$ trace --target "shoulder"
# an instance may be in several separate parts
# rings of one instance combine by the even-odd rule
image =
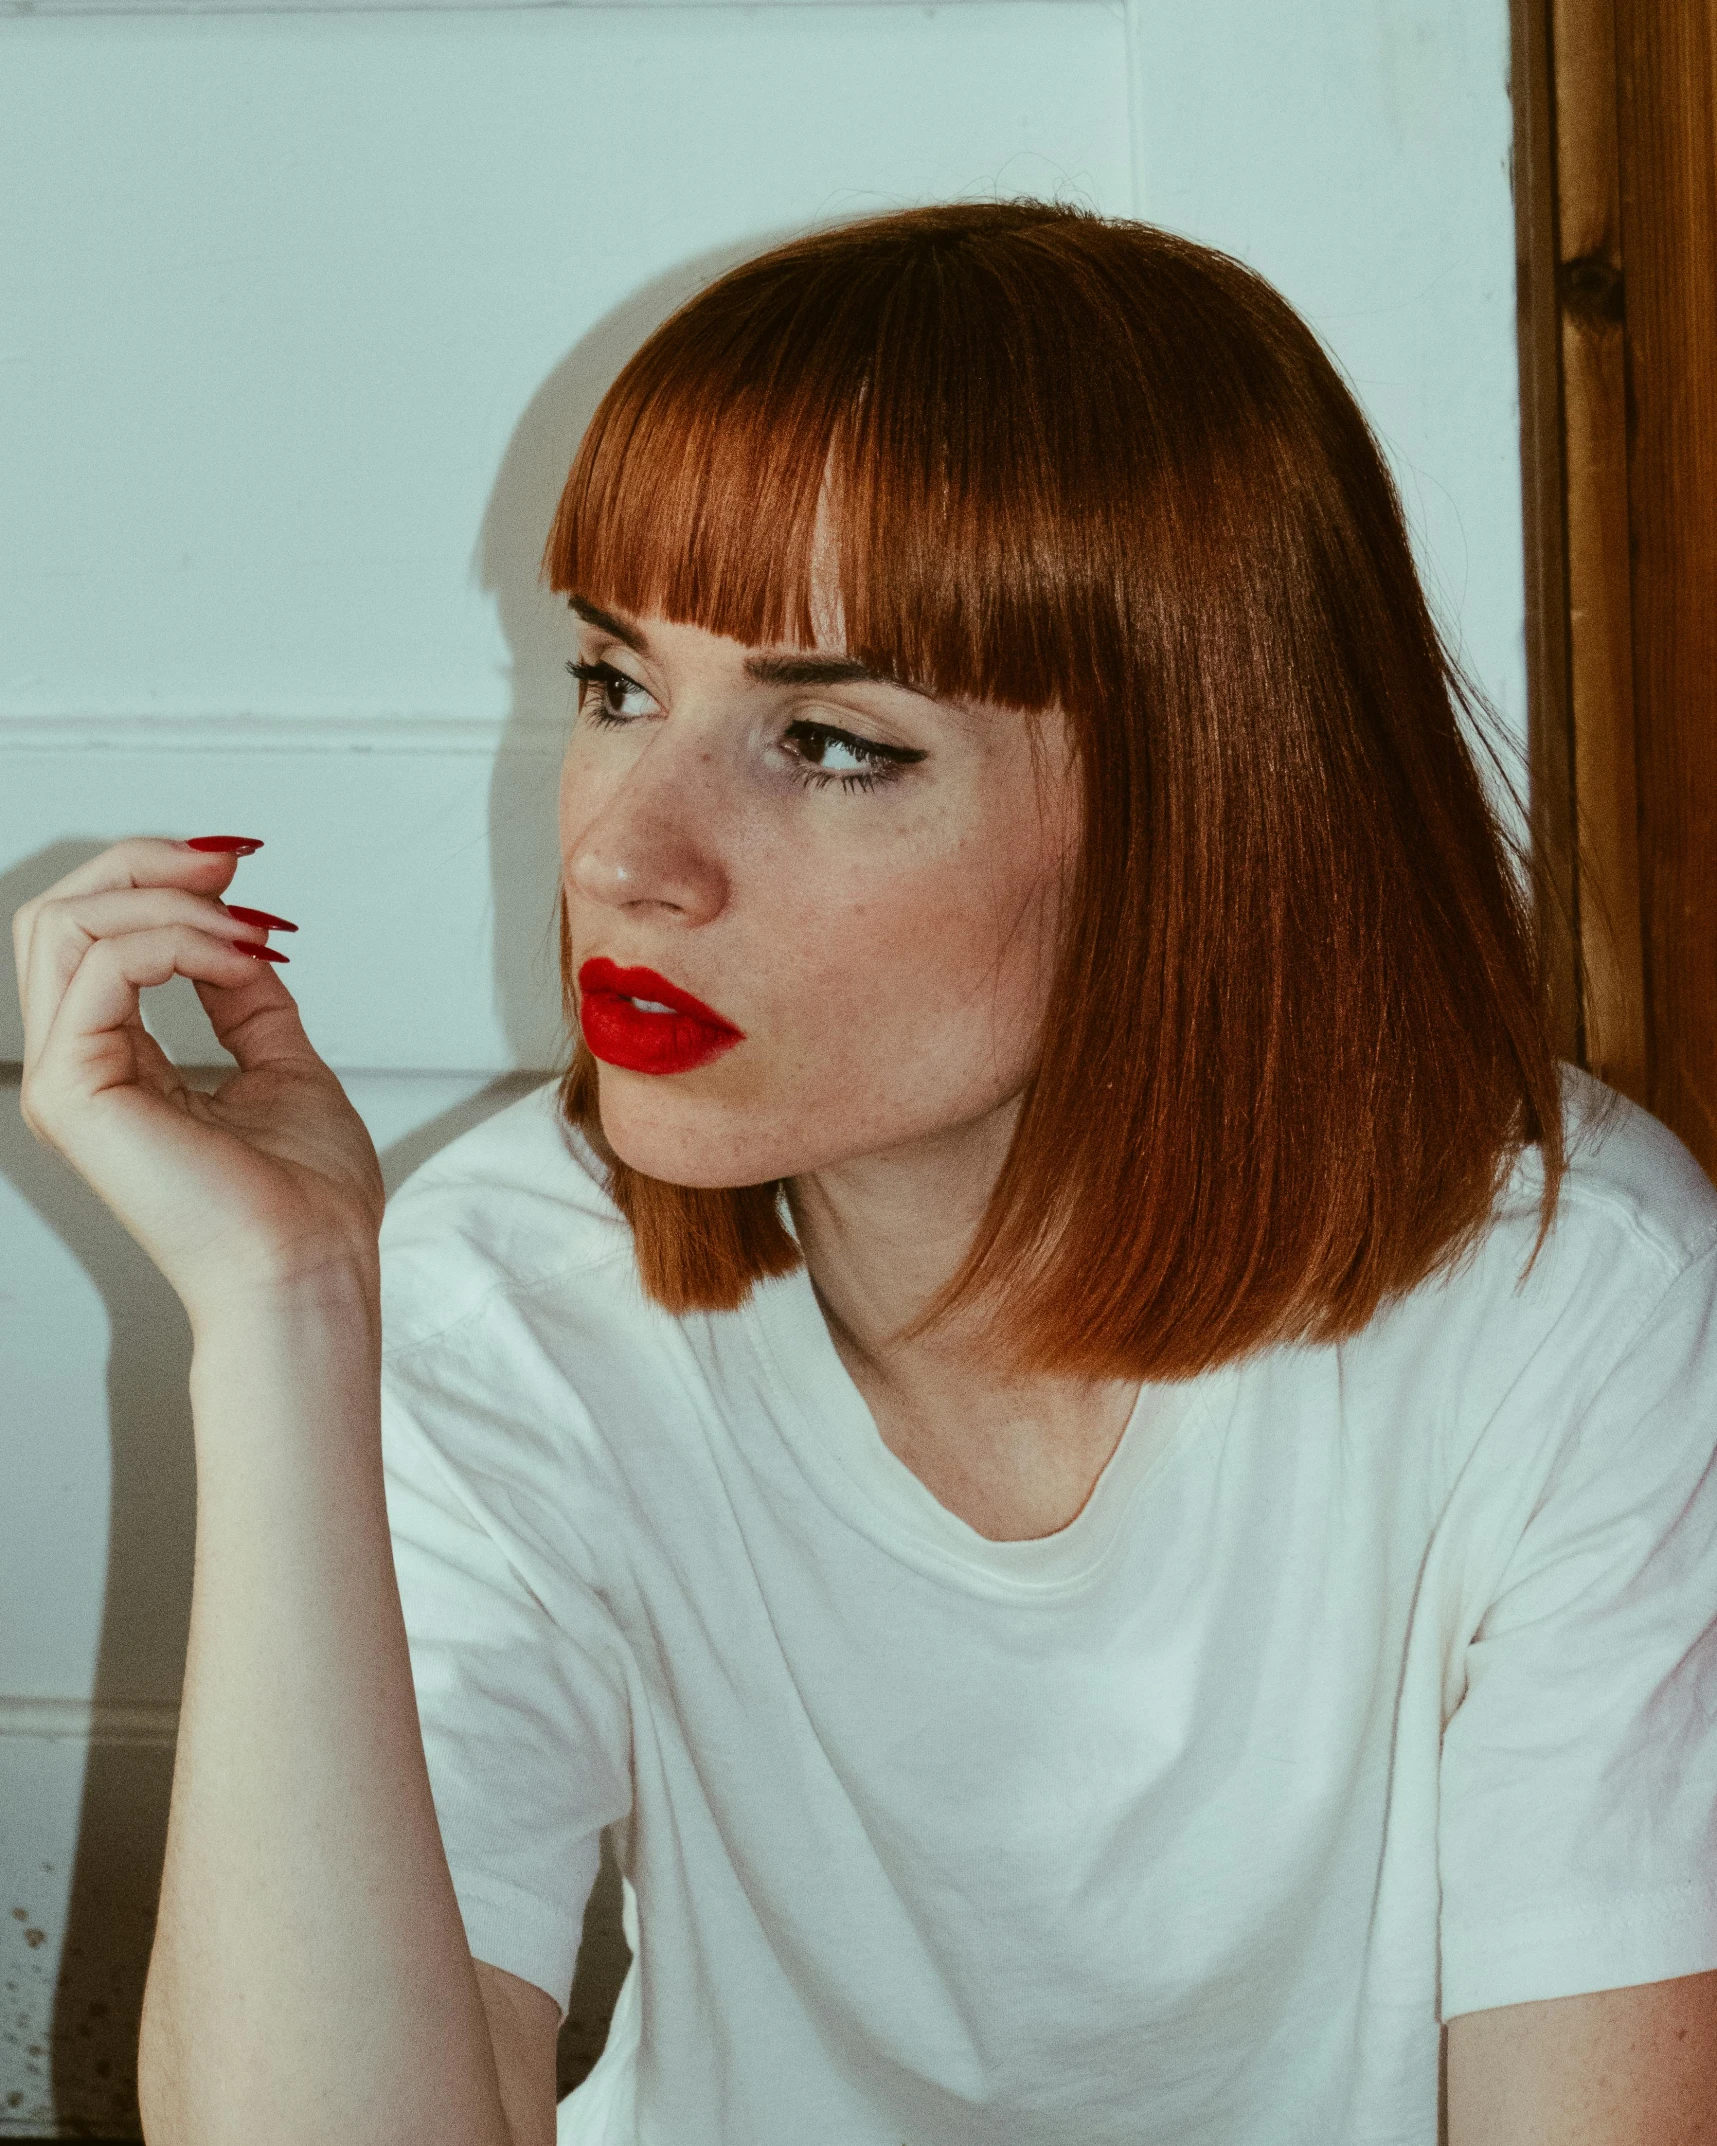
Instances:
[[[1612,1378],[1643,1393],[1643,1361],[1661,1356],[1666,1324],[1683,1325],[1717,1289],[1717,1191],[1687,1147],[1660,1121],[1590,1075],[1569,1065],[1561,1067],[1565,1164],[1551,1227],[1539,1242],[1545,1177],[1542,1151],[1532,1146],[1520,1154],[1483,1230],[1458,1259],[1382,1309],[1368,1328],[1337,1348],[1343,1385],[1380,1423],[1397,1425],[1408,1417],[1437,1427],[1422,1451],[1439,1459],[1432,1480],[1446,1484],[1482,1452],[1487,1466],[1544,1470]],[[1716,1321],[1708,1334],[1690,1329],[1680,1353],[1682,1376],[1696,1383],[1717,1374]]]
[[[1571,1236],[1630,1247],[1641,1262],[1665,1275],[1680,1272],[1717,1244],[1717,1189],[1686,1145],[1659,1120],[1582,1069],[1566,1064],[1561,1067],[1567,1168],[1560,1188]],[[1536,1147],[1526,1153],[1511,1182],[1504,1206],[1535,1208],[1544,1180],[1542,1154]]]
[[[515,1299],[569,1282],[583,1271],[633,1259],[631,1230],[605,1190],[606,1172],[586,1140],[558,1111],[558,1084],[551,1079],[455,1139],[410,1175],[388,1202],[381,1235],[384,1350],[393,1358],[461,1325],[497,1298]]]
[[[1541,1247],[1538,1240],[1546,1172],[1541,1149],[1523,1150],[1503,1190],[1464,1287],[1471,1298],[1496,1303],[1501,1296],[1562,1328],[1585,1323],[1592,1346],[1624,1342],[1685,1274],[1709,1260],[1717,1241],[1717,1190],[1685,1144],[1662,1122],[1580,1068],[1561,1066],[1566,1167],[1558,1188],[1554,1221]]]

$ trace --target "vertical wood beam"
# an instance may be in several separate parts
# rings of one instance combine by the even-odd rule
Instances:
[[[1579,1061],[1669,1124],[1717,1179],[1717,0],[1514,0],[1517,207],[1521,237],[1522,445],[1528,532],[1535,863],[1543,922],[1547,890],[1571,884],[1575,939],[1571,967]],[[1560,1045],[1569,1027],[1552,973],[1552,1012]],[[1555,301],[1544,290],[1547,223]]]
[[[1616,0],[1622,245],[1628,266],[1627,339],[1633,641],[1632,686],[1637,722],[1645,992],[1650,1041],[1650,1105],[1717,1177],[1717,0]]]
[[[1624,258],[1622,243],[1614,0],[1551,0],[1559,359],[1562,373],[1567,534],[1567,636],[1579,850],[1579,917],[1585,982],[1581,1029],[1585,1063],[1601,1078],[1649,1109],[1651,1100],[1641,907],[1630,556]]]
[[[1511,96],[1514,108],[1513,178],[1517,256],[1517,344],[1520,356],[1520,422],[1526,612],[1529,802],[1535,905],[1550,1031],[1559,1058],[1584,1062],[1580,981],[1577,972],[1579,899],[1576,863],[1573,739],[1567,628],[1567,533],[1562,452],[1563,425],[1557,275],[1550,0],[1516,0],[1512,10]]]

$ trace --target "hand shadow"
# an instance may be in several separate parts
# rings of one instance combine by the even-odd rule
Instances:
[[[806,228],[767,233],[691,258],[633,293],[575,343],[533,394],[508,441],[483,517],[472,570],[493,599],[510,654],[510,709],[490,778],[489,815],[496,990],[503,1028],[518,1063],[540,1059],[544,998],[560,1001],[556,908],[561,864],[555,814],[557,766],[570,728],[574,688],[564,665],[577,651],[565,597],[548,592],[541,578],[543,554],[563,486],[581,438],[598,404],[624,363],[662,322],[719,275]]]
[[[62,2136],[140,2136],[134,2075],[138,2028],[161,1879],[193,1577],[196,1483],[188,1387],[192,1341],[182,1305],[151,1261],[74,1169],[30,1132],[19,1111],[18,1069],[0,1070],[0,1175],[87,1274],[105,1316],[109,1496],[106,1569],[91,1686],[93,1732],[85,1760],[69,1888],[51,1871],[51,1892],[66,1896],[46,2060],[53,2120]],[[390,1194],[418,1163],[543,1078],[530,1072],[503,1074],[379,1151]],[[148,1027],[200,1085],[216,1086],[232,1070],[187,979],[145,994]],[[85,1361],[54,1384],[52,1356],[33,1389],[64,1397],[65,1415],[13,1427],[37,1451],[65,1442],[68,1468],[98,1481],[93,1454],[72,1446],[87,1430]],[[0,875],[3,916],[109,845],[105,839],[65,837]],[[60,1327],[23,1324],[10,1329],[33,1369],[57,1344],[77,1350],[93,1323],[62,1315]],[[14,2008],[33,2025],[47,2005],[46,1990],[22,1990]],[[0,987],[17,999],[8,931]],[[46,1976],[53,1954],[21,1963]],[[61,1774],[50,1753],[41,1793]],[[81,1736],[82,1715],[73,1713],[62,1733]],[[46,1918],[22,1899],[36,1928]],[[48,1284],[50,1317],[61,1309]]]

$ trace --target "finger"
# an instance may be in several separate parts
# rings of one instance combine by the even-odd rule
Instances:
[[[131,886],[174,884],[206,889],[212,879],[229,878],[241,860],[236,853],[199,850],[173,838],[138,836],[116,843],[64,876],[37,899],[55,899]]]
[[[51,1134],[75,1116],[81,1106],[113,1087],[136,1087],[139,1069],[133,1034],[141,991],[181,973],[199,984],[222,987],[226,1029],[241,1034],[249,1014],[290,1004],[290,997],[272,970],[207,932],[176,924],[91,942],[60,1000],[33,1066],[25,1072],[22,1097],[31,1127]]]
[[[229,913],[214,897],[171,887],[133,886],[122,890],[39,899],[28,942],[19,965],[19,991],[25,1029],[25,1065],[32,1061],[32,1041],[46,1034],[63,993],[93,940],[178,922],[233,939],[265,944],[265,932]]]
[[[181,1069],[171,1060],[145,1026],[140,1013],[129,1026],[138,1085],[153,1089],[164,1098],[173,1098],[188,1086]]]
[[[262,976],[233,988],[200,980],[195,987],[219,1042],[233,1057],[242,1070],[322,1064],[304,1030],[296,1001],[282,983],[277,972],[246,956],[247,967],[263,970]]]
[[[170,838],[132,837],[113,845],[60,879],[14,912],[12,927],[18,974],[22,977],[30,959],[32,941],[44,906],[54,901],[129,887],[170,884],[213,897],[230,885],[240,859],[236,853],[202,851]]]

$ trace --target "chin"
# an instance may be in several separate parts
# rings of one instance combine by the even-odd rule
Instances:
[[[748,1114],[736,1123],[732,1111],[687,1097],[660,1093],[657,1076],[629,1075],[603,1065],[599,1075],[599,1110],[604,1141],[620,1161],[641,1174],[666,1183],[705,1189],[722,1189],[767,1182],[795,1174],[806,1165],[767,1137],[761,1139]]]

